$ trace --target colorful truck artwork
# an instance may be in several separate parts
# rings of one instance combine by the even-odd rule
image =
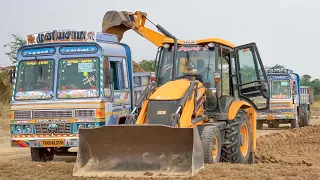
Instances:
[[[20,48],[17,55],[18,59],[14,73],[11,73],[10,78],[14,85],[11,106],[10,118],[11,124],[11,147],[31,147],[31,156],[33,161],[45,161],[52,160],[54,155],[71,154],[67,149],[78,146],[78,128],[92,128],[102,126],[106,124],[120,124],[125,122],[123,117],[133,109],[135,99],[139,98],[134,94],[144,90],[148,83],[150,72],[138,73],[133,73],[133,68],[130,49],[128,45],[118,42],[117,36],[104,33],[68,30],[60,30],[28,35],[27,40],[28,44]]]
[[[266,113],[257,114],[257,129],[262,129],[264,123],[268,124],[268,128],[278,128],[280,124],[285,124],[289,123],[292,128],[296,128],[304,126],[308,126],[310,122],[310,106],[313,102],[313,92],[311,87],[305,86],[300,86],[300,79],[299,75],[291,70],[285,69],[267,69],[267,75],[270,86],[270,112]],[[259,104],[259,100],[257,98],[257,104]],[[264,102],[261,102],[262,107]]]

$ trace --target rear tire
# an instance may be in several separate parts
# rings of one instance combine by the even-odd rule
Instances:
[[[54,154],[51,150],[50,152],[45,148],[31,148],[31,157],[32,161],[39,162],[41,162],[52,161],[54,157]]]
[[[270,123],[268,124],[268,128],[279,128],[279,124],[275,122]]]
[[[250,159],[251,149],[252,138],[251,129],[249,121],[249,119],[246,112],[240,112],[235,119],[231,121],[227,121],[227,126],[225,132],[225,141],[223,144],[221,157],[221,161],[224,162],[239,163],[244,164],[248,164]]]
[[[310,124],[310,112],[309,111],[305,111],[307,112],[303,113],[303,119],[302,117],[303,125],[304,126],[309,126]]]
[[[256,124],[257,130],[262,130],[263,125],[263,121],[256,121]]]
[[[214,126],[205,126],[202,132],[201,136],[201,140],[203,148],[204,154],[204,162],[207,163],[212,164],[216,163],[220,161],[221,153],[221,136],[218,127]]]

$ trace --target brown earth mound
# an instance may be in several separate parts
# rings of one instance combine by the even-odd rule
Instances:
[[[257,149],[256,160],[261,163],[276,163],[294,165],[302,165],[311,166],[315,164],[320,166],[320,129],[320,125],[312,126],[299,128],[286,131],[279,133],[269,134],[264,136],[257,139]]]
[[[141,66],[137,63],[134,61],[133,62],[133,72],[145,72]]]

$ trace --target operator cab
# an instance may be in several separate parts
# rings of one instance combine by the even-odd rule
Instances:
[[[266,109],[269,103],[268,94],[268,90],[266,74],[263,70],[263,66],[258,53],[257,48],[254,43],[246,45],[240,47],[236,47],[230,43],[215,39],[211,39],[212,41],[201,40],[199,41],[188,41],[188,43],[180,42],[177,47],[177,60],[175,60],[175,64],[173,64],[174,52],[174,47],[173,43],[164,43],[159,52],[157,62],[158,69],[157,76],[157,85],[160,86],[169,81],[183,78],[187,78],[193,80],[198,80],[207,88],[211,95],[207,94],[207,97],[212,96],[213,101],[215,101],[209,109],[214,110],[212,109],[218,110],[218,103],[215,99],[227,98],[236,99],[240,98],[245,100],[257,109]],[[263,99],[265,107],[257,107],[254,100],[256,98]],[[176,71],[173,78],[172,69]],[[224,104],[226,109],[228,105]]]

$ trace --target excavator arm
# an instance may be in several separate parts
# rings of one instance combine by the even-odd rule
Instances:
[[[162,31],[163,28],[159,25],[155,24],[147,18],[147,13],[139,11],[133,12],[121,11],[108,11],[104,16],[102,26],[102,32],[104,33],[108,33],[117,35],[119,42],[121,41],[125,32],[126,31],[131,29],[133,30],[143,37],[147,39],[158,47],[162,46],[163,40],[170,37],[163,35],[167,32],[162,32],[163,34],[157,32],[146,27],[145,26],[146,20],[148,20],[153,24],[161,31]]]

